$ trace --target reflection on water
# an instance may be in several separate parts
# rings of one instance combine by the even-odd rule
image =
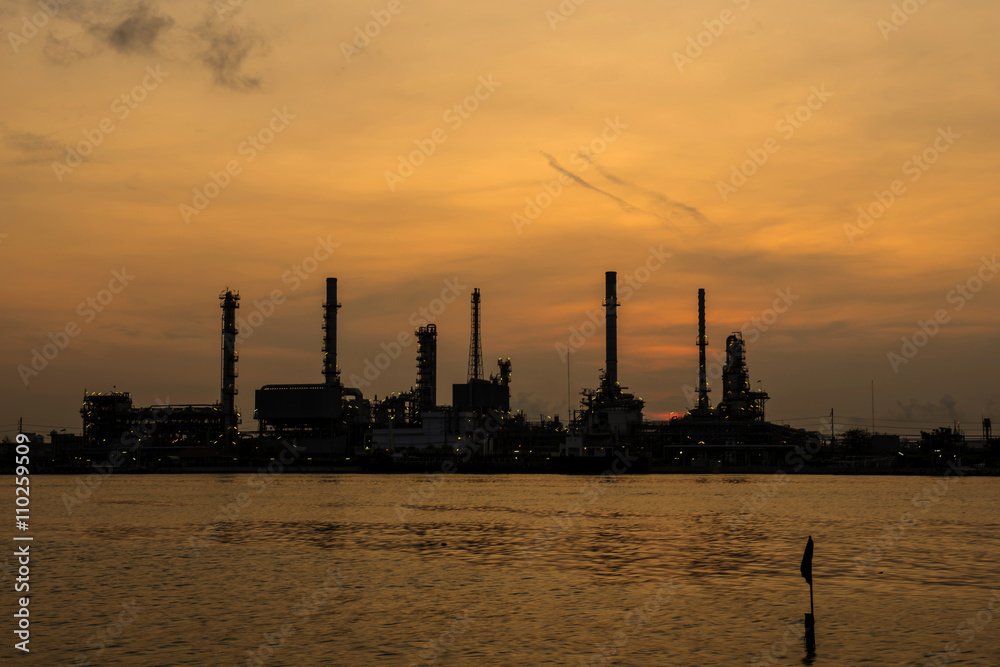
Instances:
[[[771,476],[655,476],[608,478],[541,476],[445,476],[430,482],[423,476],[319,476],[286,474],[257,490],[242,476],[116,476],[67,517],[59,498],[74,488],[74,478],[36,477],[38,541],[32,605],[36,632],[26,664],[68,664],[81,654],[93,664],[441,665],[729,665],[734,664],[921,665],[955,641],[961,652],[947,655],[952,665],[1000,664],[1000,618],[966,640],[955,627],[989,606],[996,577],[998,482],[992,479],[963,479],[882,552],[876,566],[862,570],[855,564],[933,478],[791,477],[747,512],[748,502]],[[810,595],[797,569],[807,534],[815,538],[816,656],[807,656],[800,626]],[[134,598],[142,610],[127,628],[113,625],[123,605]],[[420,498],[400,520],[399,506]],[[655,597],[671,581],[669,600]]]

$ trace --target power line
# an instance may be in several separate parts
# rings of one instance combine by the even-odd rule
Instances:
[[[942,419],[935,420],[890,419],[877,419],[878,424],[889,423],[918,424],[931,424],[936,425],[949,424],[956,420],[952,418]],[[829,415],[810,417],[774,418],[771,421],[780,422],[805,421],[812,421],[829,420]],[[836,420],[838,423],[842,420],[861,422],[866,424],[870,424],[870,417],[854,417],[837,415]]]

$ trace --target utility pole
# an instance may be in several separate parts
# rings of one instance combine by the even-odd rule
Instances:
[[[834,416],[834,410],[832,407],[830,412],[831,432],[831,450],[835,450],[835,439]]]
[[[572,413],[571,387],[570,364],[570,356],[572,352],[571,350],[567,350],[566,356],[567,374],[567,430],[569,429],[572,423],[573,416]]]
[[[872,421],[872,434],[874,437],[875,431],[875,410],[874,387],[874,381],[872,378],[871,383],[871,399]]]

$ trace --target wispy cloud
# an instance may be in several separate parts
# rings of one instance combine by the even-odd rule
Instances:
[[[92,54],[91,52],[85,51],[82,45],[67,38],[60,38],[53,33],[48,33],[46,37],[46,42],[43,48],[43,53],[48,60],[55,64],[65,66],[69,65]]]
[[[238,23],[238,8],[221,17],[214,9],[208,12],[199,24],[174,30],[176,20],[161,9],[155,0],[121,3],[80,0],[66,6],[59,18],[82,28],[67,35],[53,30],[47,34],[43,53],[50,62],[65,66],[110,50],[123,55],[156,53],[170,59],[194,57],[197,62],[208,69],[216,85],[240,92],[259,90],[264,80],[260,74],[248,74],[245,69],[249,57],[267,55],[270,49],[268,40],[251,24]]]
[[[697,209],[675,201],[659,193],[651,192],[617,178],[599,169],[599,173],[612,183],[616,185],[628,187],[653,196],[655,204],[665,209],[667,213],[661,213],[638,206],[613,193],[603,189],[585,180],[560,164],[555,157],[543,151],[540,151],[552,168],[565,175],[578,184],[602,195],[617,203],[626,213],[649,215],[663,222],[673,230],[681,233],[685,233],[677,225],[675,218],[678,212],[695,219],[700,223],[712,225]]]
[[[631,189],[651,197],[658,206],[662,207],[667,215],[679,213],[693,219],[700,224],[705,225],[713,229],[718,227],[706,218],[697,208],[675,200],[660,192],[646,188],[640,185],[626,181],[612,174],[600,166],[595,164],[596,170],[607,180],[617,185]]]
[[[48,162],[60,155],[61,146],[56,142],[36,133],[15,130],[11,131],[3,130],[3,143],[10,148],[21,154],[19,158],[14,160],[13,163],[19,165],[42,163]]]
[[[613,194],[599,188],[586,181],[577,175],[562,166],[555,157],[543,151],[539,151],[543,156],[547,158],[549,165],[561,173],[562,173],[577,183],[585,187],[601,194],[611,199],[620,205],[625,212],[632,213],[638,213],[643,211],[621,198]]]
[[[217,85],[241,92],[246,92],[259,89],[262,83],[261,75],[252,76],[243,72],[245,61],[253,54],[264,55],[270,50],[267,40],[252,27],[237,25],[231,16],[223,20],[210,13],[201,25],[196,28],[196,33],[204,41],[204,48],[200,55],[201,62],[212,72],[214,81]]]
[[[898,400],[896,406],[890,410],[890,416],[898,416],[908,420],[916,418],[935,420],[940,420],[948,422],[959,420],[962,415],[956,400],[946,393],[936,402],[920,402],[912,397],[906,404]]]
[[[123,19],[108,23],[99,23],[90,27],[90,32],[119,53],[153,53],[157,37],[174,25],[174,18],[160,13],[158,7],[153,3],[142,1],[131,6]]]

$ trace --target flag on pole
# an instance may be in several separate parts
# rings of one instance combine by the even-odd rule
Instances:
[[[801,574],[811,586],[812,584],[812,563],[813,549],[814,547],[812,538],[810,536],[806,545],[801,564],[800,569]]]

